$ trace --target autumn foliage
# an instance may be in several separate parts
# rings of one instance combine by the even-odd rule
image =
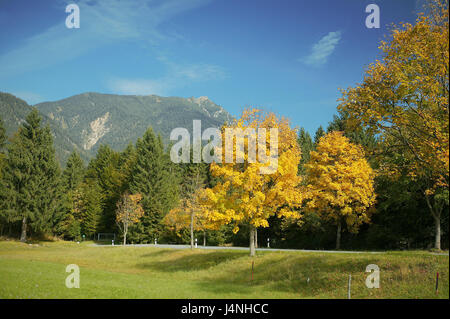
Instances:
[[[340,132],[331,132],[320,139],[316,151],[310,152],[310,161],[306,164],[307,188],[307,195],[306,208],[317,212],[325,219],[334,221],[338,226],[337,249],[340,248],[340,238],[341,226],[344,221],[349,230],[355,232],[362,223],[368,223],[370,219],[370,207],[375,203],[374,180],[375,174],[365,158],[362,147],[352,143]]]
[[[222,159],[222,164],[212,163],[210,168],[212,175],[219,179],[217,186],[205,190],[202,203],[208,207],[205,216],[209,223],[217,226],[231,223],[234,227],[234,232],[239,232],[239,226],[243,224],[250,225],[251,233],[258,227],[269,227],[268,218],[275,214],[279,216],[299,218],[300,214],[297,209],[301,204],[303,196],[300,187],[301,177],[297,175],[298,165],[301,156],[301,152],[297,142],[296,131],[291,128],[287,119],[279,119],[272,113],[268,113],[255,109],[250,109],[243,112],[242,117],[222,129],[223,136],[226,128],[254,129],[263,128],[269,133],[270,127],[278,130],[277,143],[278,147],[277,170],[271,174],[262,174],[260,168],[269,165],[258,157],[256,162],[248,161],[248,152],[244,153],[244,163],[226,163]],[[270,156],[271,142],[270,134],[267,134],[265,144],[266,156]],[[245,146],[244,150],[248,148],[249,137],[247,136],[244,141]],[[252,255],[254,245],[252,233],[250,243]],[[236,143],[233,143],[234,151],[236,151]],[[258,153],[260,145],[258,142]],[[225,136],[221,139],[225,141]],[[223,151],[222,156],[226,156]]]
[[[126,238],[128,231],[130,225],[138,222],[140,218],[144,215],[144,211],[140,203],[142,199],[142,194],[132,194],[124,193],[118,203],[117,202],[116,219],[117,224],[123,233],[123,242],[126,246]]]

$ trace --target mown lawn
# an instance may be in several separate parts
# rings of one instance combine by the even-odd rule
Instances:
[[[0,244],[0,298],[212,298],[347,298],[348,275],[352,274],[352,298],[449,298],[449,257],[432,254],[424,251],[379,253],[375,254],[335,254],[315,252],[259,252],[254,259],[254,274],[252,282],[251,273],[252,260],[246,251],[226,250],[181,250],[150,247],[90,247],[88,243],[78,244],[70,242],[43,242],[32,245],[2,240]],[[365,271],[367,264],[377,264],[380,269],[380,288],[369,289],[364,285],[367,275]],[[77,264],[80,268],[80,288],[66,288],[65,281],[68,275],[65,271],[67,264]],[[436,272],[440,273],[439,294],[435,294],[435,283]]]

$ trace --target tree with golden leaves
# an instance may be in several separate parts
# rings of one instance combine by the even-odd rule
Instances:
[[[217,229],[217,226],[209,223],[205,218],[207,207],[200,204],[199,195],[204,193],[204,189],[199,189],[197,192],[188,197],[181,199],[178,206],[169,211],[170,212],[164,216],[163,223],[170,229],[176,232],[179,237],[181,231],[185,229],[190,229],[191,239],[191,249],[194,248],[194,240],[193,235],[194,231],[203,231],[205,236],[206,230],[212,230]]]
[[[130,225],[138,222],[140,218],[144,215],[144,211],[140,203],[142,199],[142,194],[130,194],[126,192],[122,195],[120,199],[117,203],[116,216],[116,222],[123,234],[123,245],[126,245],[126,239],[128,231]]]
[[[306,165],[307,189],[307,195],[306,208],[321,214],[319,215],[325,219],[334,221],[337,226],[336,249],[340,249],[340,243],[342,224],[345,223],[350,231],[357,232],[359,226],[370,221],[371,206],[375,203],[374,182],[375,173],[370,166],[364,156],[364,152],[361,146],[353,144],[341,132],[333,131],[322,137],[317,146],[317,150],[310,153],[310,160]]]
[[[414,25],[406,23],[393,27],[391,41],[381,42],[382,58],[369,66],[362,84],[344,91],[339,109],[348,113],[350,124],[361,125],[380,135],[385,159],[381,170],[390,176],[399,176],[404,170],[414,179],[425,181],[423,192],[436,226],[435,248],[440,249],[440,219],[443,203],[448,201],[449,169],[449,47],[448,1],[431,0],[426,8],[427,14],[420,14]],[[390,161],[394,154],[398,159],[398,153],[402,160]]]
[[[239,226],[245,224],[250,226],[250,255],[255,256],[255,228],[260,227],[269,227],[268,218],[271,216],[300,218],[299,208],[303,197],[300,187],[301,178],[297,174],[301,153],[297,140],[296,130],[291,129],[288,119],[284,118],[279,119],[272,113],[267,113],[257,109],[249,109],[244,111],[240,119],[235,120],[230,124],[222,127],[222,145],[214,150],[216,155],[221,159],[221,163],[211,162],[210,171],[219,181],[215,187],[206,189],[203,194],[201,203],[206,206],[205,217],[209,224],[213,226],[218,226],[232,223],[235,233],[239,231]],[[228,151],[232,150],[232,157]]]

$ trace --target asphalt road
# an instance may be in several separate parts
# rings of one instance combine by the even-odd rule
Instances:
[[[360,254],[362,253],[367,254],[374,254],[385,253],[383,252],[357,251],[346,251],[324,250],[313,250],[291,249],[264,248],[257,248],[256,251],[284,251],[303,252],[326,253],[337,253]],[[191,249],[190,245],[185,245],[163,244],[130,244],[126,246],[135,247],[152,247],[157,248],[180,249]],[[226,250],[249,250],[249,247],[235,247],[213,246],[206,246],[198,245],[196,249]],[[96,244],[92,244],[92,246],[101,247],[110,247],[113,245]],[[114,247],[123,247],[123,245],[114,245]]]

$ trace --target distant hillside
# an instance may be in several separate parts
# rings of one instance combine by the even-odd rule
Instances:
[[[161,97],[154,95],[145,96],[86,93],[53,102],[46,102],[35,105],[40,111],[56,123],[57,127],[85,151],[93,155],[96,151],[100,144],[107,144],[117,151],[125,148],[129,142],[135,142],[137,138],[142,136],[150,125],[155,131],[161,134],[165,141],[169,140],[170,132],[177,127],[185,127],[192,132],[192,121],[196,119],[201,120],[203,129],[209,127],[219,127],[226,121],[231,119],[229,113],[206,97],[193,98]]]
[[[3,120],[5,127],[7,136],[10,137],[15,133],[20,125],[24,122],[27,115],[31,111],[32,107],[22,100],[8,93],[4,93],[0,92],[0,115]],[[49,125],[53,135],[56,154],[59,162],[64,164],[70,154],[74,149],[78,150],[81,156],[86,160],[89,158],[89,154],[81,148],[59,129],[56,123],[43,114],[41,114],[43,118],[43,125]]]
[[[145,131],[150,125],[168,143],[171,130],[178,127],[185,127],[192,133],[192,123],[194,119],[201,120],[203,130],[209,127],[220,127],[223,123],[232,119],[229,113],[206,97],[190,98],[146,96],[117,95],[93,93],[85,93],[54,102],[46,102],[35,105],[43,116],[43,122],[51,127],[55,142],[55,147],[59,161],[63,164],[74,149],[78,150],[82,157],[87,161],[94,156],[100,144],[108,144],[114,149],[119,151],[124,149],[130,142],[134,143]],[[26,102],[10,94],[0,92],[0,113],[3,119],[8,136],[11,136],[25,119],[31,108]]]

